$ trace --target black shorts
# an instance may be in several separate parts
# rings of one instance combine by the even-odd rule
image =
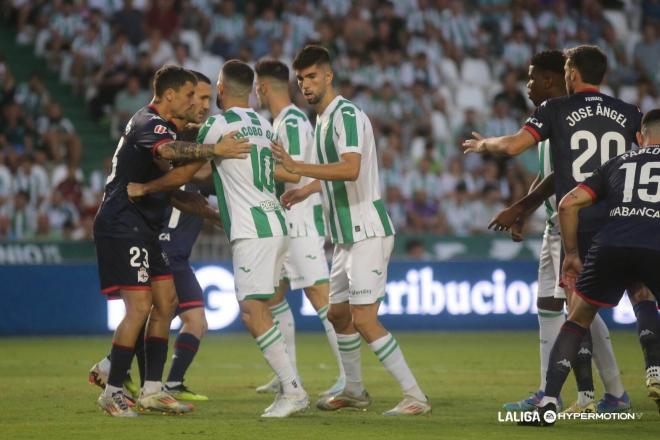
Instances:
[[[102,294],[107,295],[108,299],[119,299],[119,290],[131,291],[150,290],[152,281],[158,281],[172,278],[172,273],[166,256],[162,250],[160,243],[156,240],[146,241],[138,239],[96,237],[95,242],[98,268]]]
[[[172,269],[172,272],[178,300],[178,305],[176,313],[178,315],[190,309],[205,306],[204,298],[202,289],[197,279],[193,270],[189,264],[181,265],[176,264]]]
[[[645,248],[592,246],[589,250],[583,264],[583,268],[576,284],[576,293],[590,304],[600,307],[613,307],[617,305],[627,288],[635,283],[642,282],[652,291],[656,298],[660,299],[660,251]]]

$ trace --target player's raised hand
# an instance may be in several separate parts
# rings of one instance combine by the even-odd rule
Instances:
[[[231,158],[243,159],[247,157],[251,149],[251,146],[248,142],[248,138],[244,137],[236,138],[235,136],[239,131],[233,131],[224,135],[220,141],[214,147],[214,154],[224,159],[233,159]]]
[[[565,255],[563,264],[562,269],[562,276],[561,280],[566,287],[572,290],[575,290],[575,285],[577,278],[581,272],[582,268],[582,264],[579,257],[576,253],[569,253]]]
[[[137,198],[142,197],[147,193],[144,189],[144,185],[140,183],[134,183],[132,182],[127,184],[127,191],[129,198],[133,199]]]
[[[309,195],[308,191],[305,190],[305,186],[301,188],[298,188],[289,190],[283,193],[280,199],[282,206],[286,209],[290,209],[292,206],[305,200]]]
[[[472,152],[477,153],[481,153],[485,151],[485,141],[484,143],[485,138],[477,132],[472,132],[473,139],[468,139],[463,141],[462,146],[464,150],[464,154]]]
[[[296,162],[290,156],[282,144],[277,141],[271,141],[271,150],[276,161],[287,171],[295,174],[295,166]]]
[[[516,205],[514,205],[504,209],[497,214],[491,221],[488,226],[488,228],[497,231],[508,231],[520,216],[522,213],[522,208]]]

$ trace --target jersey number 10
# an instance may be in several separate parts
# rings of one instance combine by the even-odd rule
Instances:
[[[274,190],[274,163],[271,151],[269,148],[263,148],[259,151],[256,145],[252,144],[250,153],[253,175],[253,182],[256,188],[257,188],[261,191],[265,190],[272,193]]]

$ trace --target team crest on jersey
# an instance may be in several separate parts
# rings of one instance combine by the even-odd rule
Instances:
[[[138,283],[145,283],[149,281],[149,275],[145,267],[143,266],[138,269],[137,273],[137,277]]]
[[[168,132],[168,128],[162,125],[156,125],[154,128],[154,133],[159,134],[163,134],[167,132]]]

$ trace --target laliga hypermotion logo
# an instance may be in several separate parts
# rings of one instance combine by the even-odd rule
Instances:
[[[625,421],[642,420],[643,413],[624,412],[620,413],[566,413],[562,412],[558,413],[549,409],[541,416],[538,411],[518,412],[498,412],[498,422],[503,423],[522,423],[527,424],[540,422],[542,417],[545,424],[550,425],[559,420],[601,421]]]

